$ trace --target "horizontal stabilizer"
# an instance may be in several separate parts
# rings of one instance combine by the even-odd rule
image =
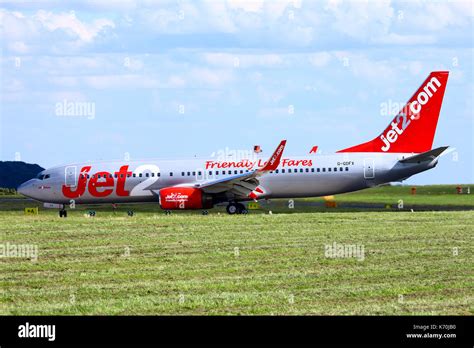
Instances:
[[[409,157],[399,161],[399,162],[404,163],[418,163],[427,161],[431,161],[435,159],[443,153],[449,146],[444,146],[426,152]]]

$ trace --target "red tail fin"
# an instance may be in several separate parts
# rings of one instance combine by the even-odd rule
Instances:
[[[382,134],[368,142],[338,151],[339,152],[381,152],[404,153],[419,153],[431,150],[439,115],[440,110],[446,86],[449,72],[445,71],[432,72],[407,103],[392,121]]]

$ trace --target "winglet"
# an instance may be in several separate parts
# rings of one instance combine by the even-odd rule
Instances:
[[[286,140],[282,140],[278,146],[273,154],[263,167],[259,169],[259,172],[270,171],[272,171],[276,169],[279,165],[284,149],[286,145]]]

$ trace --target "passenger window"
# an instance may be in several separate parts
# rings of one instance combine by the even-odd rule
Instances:
[[[136,177],[136,173],[133,173],[133,177]]]
[[[209,176],[212,176],[212,171],[209,171]]]
[[[185,172],[182,172],[182,176],[185,176]]]
[[[240,174],[243,174],[243,170],[240,170]]]
[[[190,176],[192,174],[189,172],[187,172],[187,176]]]
[[[303,173],[303,168],[300,168],[300,172]]]
[[[337,167],[336,168],[335,166],[334,171],[337,172]]]
[[[308,173],[309,172],[309,168],[306,168],[306,172]]]
[[[345,167],[345,170],[348,171],[350,169],[347,167]]]
[[[281,172],[284,173],[285,173],[285,169],[282,169]]]
[[[311,172],[315,173],[313,172],[315,172],[314,168],[311,168]]]
[[[216,171],[216,175],[219,175],[219,171]]]
[[[291,173],[293,171],[290,169],[288,169],[288,173]]]
[[[170,172],[170,176],[169,174],[170,177],[173,176],[173,172]]]
[[[329,172],[331,172],[331,168],[329,166],[328,171]]]
[[[340,166],[339,171],[343,171],[343,168],[341,167]]]
[[[157,173],[157,176],[160,177],[160,173]]]
[[[276,168],[275,173],[277,173],[278,175],[279,171],[278,168],[277,170]]]
[[[232,172],[230,169],[228,172],[229,175],[233,173]]]
[[[326,172],[326,168],[322,168],[322,172]]]
[[[196,176],[196,172],[192,172],[192,175],[195,176]]]
[[[149,177],[149,173],[146,173],[145,176],[148,177]]]
[[[139,173],[139,177],[142,177],[142,173]]]
[[[201,176],[202,174],[202,172],[200,171],[198,171],[198,176]]]

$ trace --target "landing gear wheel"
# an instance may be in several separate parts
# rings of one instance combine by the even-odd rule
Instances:
[[[236,206],[237,206],[237,210],[238,214],[247,214],[248,212],[245,206],[246,205],[240,204],[242,203],[237,203]]]
[[[227,213],[231,215],[238,213],[238,208],[236,204],[234,203],[230,203],[226,208]]]
[[[206,210],[203,210],[202,213],[202,215],[207,215],[210,213]]]
[[[130,210],[127,212],[127,214],[129,217],[133,217],[134,215],[134,211]]]
[[[67,216],[67,210],[63,209],[62,209],[60,210],[59,211],[59,217],[62,218],[62,217],[66,218]]]
[[[171,215],[171,211],[167,210],[165,210],[165,215]]]

